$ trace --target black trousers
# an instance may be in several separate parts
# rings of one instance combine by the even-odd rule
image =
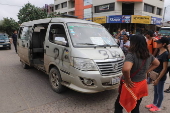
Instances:
[[[123,113],[123,108],[120,104],[119,102],[120,96],[120,94],[119,94],[115,103],[115,109],[114,113]],[[132,113],[140,113],[139,108],[140,104],[142,100],[142,97],[141,99],[137,101],[136,107],[130,112]]]
[[[15,48],[16,54],[17,52],[17,42],[13,42]]]

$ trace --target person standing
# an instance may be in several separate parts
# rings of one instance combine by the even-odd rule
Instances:
[[[13,43],[15,48],[16,54],[17,52],[17,31],[15,30],[12,35]]]
[[[160,109],[163,99],[163,93],[164,85],[166,78],[166,73],[168,65],[168,58],[169,52],[167,50],[167,46],[169,43],[168,39],[166,37],[162,37],[162,38],[154,42],[157,42],[157,48],[159,48],[158,54],[156,56],[157,59],[159,60],[160,64],[156,69],[153,70],[158,73],[159,73],[159,75],[157,79],[153,81],[154,89],[154,98],[153,102],[154,103],[144,106],[149,109],[149,111],[155,112],[156,111],[161,111],[161,109]]]
[[[133,35],[130,40],[130,43],[129,52],[126,56],[123,66],[122,71],[123,75],[121,80],[121,84],[119,88],[119,94],[115,103],[115,109],[114,113],[123,113],[123,109],[124,107],[127,112],[135,113],[139,113],[139,107],[143,97],[148,95],[148,89],[146,77],[146,73],[151,71],[157,67],[158,65],[159,67],[159,62],[154,56],[149,53],[147,46],[146,40],[144,36],[140,35]]]
[[[120,46],[125,55],[126,56],[128,52],[128,49],[130,46],[129,36],[125,34],[124,36],[123,34],[123,40],[120,41]]]
[[[150,53],[154,56],[155,56],[158,50],[157,47],[157,43],[155,42],[156,40],[153,36],[153,32],[151,31],[147,31],[146,36],[145,34],[146,37],[147,45]]]
[[[126,29],[124,29],[121,31],[121,35],[125,35],[126,33]]]

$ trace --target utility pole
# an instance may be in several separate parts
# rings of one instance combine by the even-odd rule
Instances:
[[[165,20],[165,15],[167,6],[166,8],[165,6],[164,10],[163,19],[163,23]]]
[[[93,13],[94,15],[93,9],[93,5],[92,3],[91,13],[92,23],[93,21]]]

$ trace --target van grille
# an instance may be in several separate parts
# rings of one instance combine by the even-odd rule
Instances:
[[[103,76],[107,76],[114,75],[120,73],[121,73],[123,65],[123,60],[117,60],[119,61],[115,61],[101,62],[96,62],[97,66],[98,65],[100,72],[102,75]]]

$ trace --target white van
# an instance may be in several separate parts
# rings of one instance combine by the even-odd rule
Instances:
[[[170,36],[170,27],[161,27],[159,30],[159,34],[161,34],[163,36]]]
[[[32,21],[26,22],[21,25],[18,34],[18,54],[22,63],[24,68],[34,67],[44,72],[49,75],[49,80],[52,88],[55,92],[59,93],[65,90],[66,87],[70,88],[77,91],[84,93],[94,93],[112,89],[117,88],[119,84],[120,78],[122,75],[121,69],[122,69],[124,59],[124,55],[122,51],[112,37],[102,25],[95,23],[78,19],[68,18],[48,18]]]

